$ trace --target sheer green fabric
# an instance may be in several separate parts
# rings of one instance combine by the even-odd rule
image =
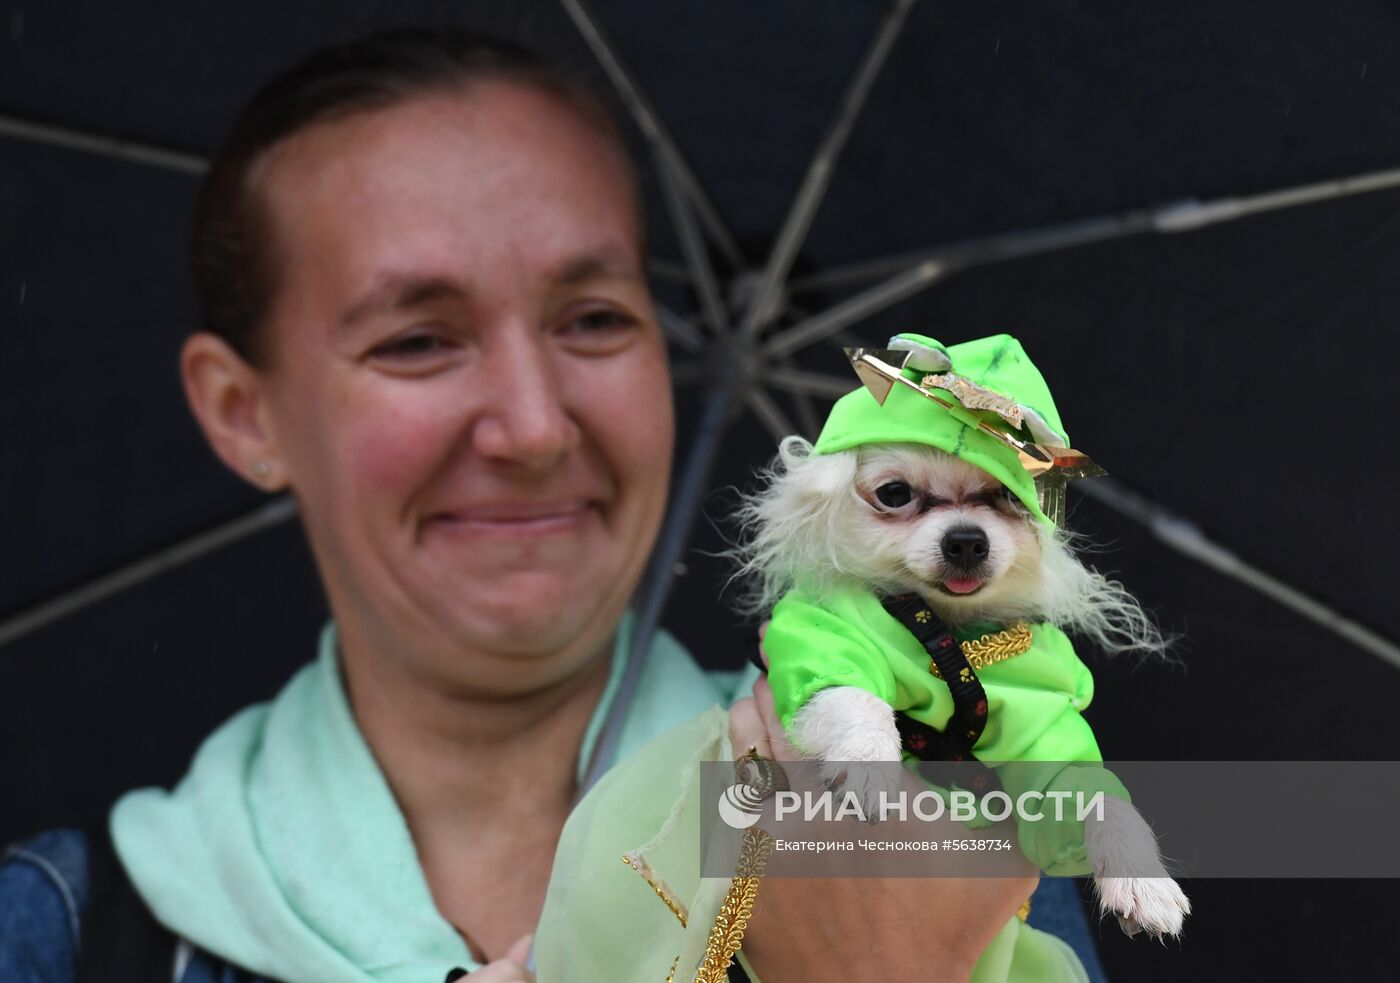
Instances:
[[[676,982],[692,980],[704,957],[706,941],[729,886],[729,878],[700,878],[700,845],[705,824],[712,822],[714,803],[699,802],[699,766],[702,761],[732,760],[727,713],[717,708],[668,732],[610,772],[574,811],[563,832],[536,943],[541,982],[663,983],[670,973]],[[1069,983],[1088,979],[1072,950],[1063,942],[1012,917],[984,952],[972,978],[975,983]],[[879,966],[866,963],[848,968],[850,979],[884,980]],[[687,916],[684,925],[662,897],[663,893]],[[754,983],[762,982],[749,966]],[[929,952],[930,965],[939,955]]]

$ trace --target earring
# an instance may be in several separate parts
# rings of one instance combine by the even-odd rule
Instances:
[[[252,469],[255,478],[261,481],[266,481],[271,473],[271,468],[269,464],[266,460],[258,460],[253,464]]]

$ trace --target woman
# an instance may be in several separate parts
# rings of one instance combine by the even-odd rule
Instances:
[[[259,488],[293,492],[333,611],[318,657],[269,705],[248,709],[209,737],[177,790],[130,793],[111,815],[111,841],[55,834],[21,848],[0,871],[0,915],[0,976],[12,981],[137,977],[124,952],[180,979],[439,980],[470,970],[483,983],[531,978],[523,966],[565,821],[626,652],[626,610],[663,515],[674,434],[665,349],[647,290],[637,180],[614,126],[597,103],[547,64],[513,46],[459,33],[399,32],[323,52],[264,89],[244,112],[206,181],[197,212],[192,260],[205,323],[185,344],[179,364],[190,405],[216,454]],[[905,884],[898,895],[855,880],[816,891],[774,884],[749,933],[753,969],[775,980],[857,961],[918,890],[922,905],[949,905],[949,915],[913,944],[904,932],[882,941],[889,976],[936,951],[956,979],[1032,888],[1029,880]],[[627,715],[619,756],[733,694],[662,636]],[[779,743],[767,701],[735,707],[736,747]]]

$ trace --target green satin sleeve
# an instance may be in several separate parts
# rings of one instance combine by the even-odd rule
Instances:
[[[847,611],[809,602],[793,591],[775,606],[763,644],[769,661],[769,681],[773,691],[776,711],[784,727],[791,727],[793,715],[822,689],[844,686],[858,687],[892,705],[896,702],[895,674],[877,639],[864,630],[860,621],[852,619]]]

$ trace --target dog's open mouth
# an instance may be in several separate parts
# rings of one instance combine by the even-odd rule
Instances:
[[[984,581],[980,578],[972,576],[964,576],[962,577],[947,577],[936,587],[944,593],[956,596],[965,596],[973,594],[983,587]]]

